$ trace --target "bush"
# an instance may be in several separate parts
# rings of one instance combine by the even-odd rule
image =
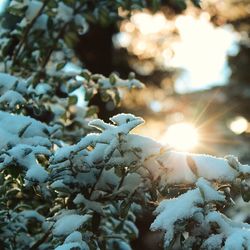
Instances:
[[[75,56],[72,46],[78,33],[83,34],[88,31],[90,23],[99,23],[104,26],[119,19],[118,8],[128,15],[131,10],[145,7],[158,8],[158,1],[149,1],[148,5],[142,1],[75,1],[35,0],[27,1],[10,1],[7,13],[1,22],[0,39],[0,66],[2,73],[0,73],[0,133],[1,137],[0,150],[0,249],[55,249],[59,250],[76,249],[131,249],[130,242],[138,236],[138,230],[135,225],[135,219],[144,209],[153,210],[156,217],[150,229],[164,231],[163,248],[198,249],[250,249],[250,226],[245,223],[236,223],[223,214],[226,208],[234,205],[230,191],[236,194],[241,194],[245,202],[250,200],[249,186],[247,182],[250,172],[250,166],[241,164],[235,157],[216,158],[211,156],[176,152],[163,146],[152,139],[131,133],[133,129],[143,123],[143,119],[130,114],[119,114],[110,118],[110,123],[97,119],[95,107],[87,104],[98,92],[104,101],[112,100],[116,106],[120,100],[118,88],[142,88],[143,84],[130,74],[127,80],[123,80],[113,73],[108,77],[98,74],[94,74],[83,68]],[[76,105],[80,98],[78,92],[84,94],[86,105],[82,106]],[[10,24],[9,19],[16,20],[14,25]],[[185,1],[177,1],[183,5]]]

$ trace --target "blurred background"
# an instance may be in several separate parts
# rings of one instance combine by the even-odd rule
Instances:
[[[146,84],[144,90],[120,93],[124,96],[120,109],[115,109],[112,103],[102,103],[98,97],[92,102],[100,108],[99,116],[106,120],[112,115],[119,112],[130,112],[143,117],[147,123],[134,132],[152,137],[164,144],[169,144],[179,150],[202,153],[207,153],[219,156],[233,154],[239,157],[241,161],[246,162],[250,161],[249,149],[250,117],[250,44],[249,40],[250,24],[250,0],[227,0],[223,1],[207,0],[202,2],[201,9],[191,6],[183,6],[176,1],[170,1],[158,11],[153,13],[146,9],[132,13],[130,19],[108,26],[93,25],[87,34],[79,38],[75,48],[79,57],[89,70],[107,75],[114,71],[124,78],[132,71],[136,73],[136,77]],[[120,16],[124,15],[121,10]]]

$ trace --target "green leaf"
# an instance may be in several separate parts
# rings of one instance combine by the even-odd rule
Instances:
[[[25,148],[24,150],[23,157],[27,156],[28,155],[32,152],[32,149],[30,148]]]
[[[127,217],[131,204],[131,203],[125,200],[123,200],[120,206],[120,217],[123,218],[123,219]]]
[[[201,0],[191,0],[194,5],[199,8],[201,8],[201,4],[200,6],[201,3]]]
[[[157,10],[159,10],[160,6],[160,1],[158,0],[152,0],[152,8],[155,13]]]
[[[104,102],[108,102],[109,101],[111,96],[111,92],[107,90],[106,91],[102,91],[100,92],[102,101]]]
[[[112,100],[115,106],[118,106],[120,104],[121,100],[120,95],[117,89],[115,90],[115,94],[112,99]]]
[[[21,131],[18,132],[18,136],[21,137],[22,137],[25,132],[32,123],[31,122],[29,123],[19,130]]]
[[[91,13],[84,13],[83,17],[84,15],[84,17],[87,21],[88,22],[92,23],[96,23],[97,21],[95,16]]]
[[[69,48],[73,48],[75,46],[79,39],[77,33],[75,32],[67,32],[65,36],[64,35],[64,40],[67,45]]]
[[[17,197],[15,196],[21,191],[17,188],[13,188],[9,190],[8,190],[5,195],[9,198],[13,197]]]
[[[90,106],[87,111],[86,113],[86,117],[91,117],[96,114],[97,114],[99,110],[97,106]]]
[[[99,21],[101,25],[105,27],[109,25],[110,21],[110,17],[109,19],[110,15],[108,14],[110,14],[108,9],[105,7],[101,7],[103,8],[99,8]]]
[[[11,14],[15,16],[19,16],[21,17],[25,14],[24,13],[28,7],[28,6],[22,3],[17,3],[13,5],[12,5],[7,8],[7,11]]]
[[[85,88],[85,93],[84,97],[85,101],[91,101],[89,100],[93,97],[94,93],[93,89],[91,88]]]
[[[23,169],[19,166],[13,165],[10,166],[6,169],[9,174],[14,178],[16,178],[21,174]]]
[[[62,63],[58,63],[56,67],[56,70],[59,71],[60,70],[65,66],[66,62],[60,62]]]
[[[74,95],[70,96],[69,95],[68,102],[69,107],[71,105],[75,105],[77,103],[78,99],[78,97]]]
[[[110,74],[109,78],[111,85],[115,85],[117,78],[117,76],[113,73],[111,74]]]
[[[250,200],[250,187],[244,180],[241,184],[241,191],[240,189],[242,197],[242,198],[245,202],[249,202]]]
[[[82,82],[78,82],[80,81],[76,82],[75,82],[69,85],[68,88],[68,93],[71,93],[77,89],[82,86]],[[82,95],[84,95],[84,94],[81,90]]]
[[[115,173],[118,177],[122,177],[124,174],[124,169],[122,167],[118,166],[117,166],[114,171]]]
[[[185,0],[170,0],[170,5],[173,6],[174,9],[181,12],[182,11],[186,9],[187,8],[187,4],[186,4]]]

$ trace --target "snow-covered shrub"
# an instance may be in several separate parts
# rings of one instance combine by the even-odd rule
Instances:
[[[136,215],[144,209],[155,210],[155,220],[151,226],[151,230],[162,230],[164,234],[163,246],[167,248],[192,249],[250,249],[250,226],[245,223],[236,223],[224,215],[225,208],[235,205],[229,191],[240,194],[246,202],[250,200],[250,189],[247,183],[250,173],[250,166],[239,163],[236,157],[230,156],[223,159],[210,156],[176,152],[164,147],[152,139],[131,133],[133,129],[143,123],[143,119],[130,114],[119,114],[110,118],[110,124],[97,118],[95,108],[88,105],[88,101],[99,92],[104,101],[111,100],[117,105],[120,98],[118,88],[140,88],[144,86],[131,74],[126,81],[121,79],[114,73],[108,77],[98,74],[93,74],[83,67],[75,57],[71,45],[76,33],[83,34],[88,31],[90,22],[100,22],[103,26],[118,18],[118,9],[128,11],[147,6],[143,1],[96,1],[95,5],[91,1],[17,0],[9,3],[8,12],[16,18],[16,23],[13,28],[5,19],[1,19],[0,38],[0,161],[0,249],[55,249],[59,250],[86,249],[131,249],[130,241],[138,236],[138,230],[135,225]],[[85,95],[85,105],[79,106],[76,102]],[[151,1],[154,8],[161,1]]]

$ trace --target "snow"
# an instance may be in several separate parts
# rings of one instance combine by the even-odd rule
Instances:
[[[64,235],[68,235],[79,228],[88,221],[89,217],[89,215],[84,215],[72,214],[68,214],[70,215],[66,215],[58,219],[54,226],[53,230],[53,234],[57,236]]]
[[[60,189],[58,190],[63,189],[68,187],[63,183],[63,180],[57,180],[55,181],[50,185],[52,189]]]
[[[17,91],[22,94],[24,94],[27,90],[27,83],[23,80],[10,75],[5,73],[0,73],[0,93],[1,95],[8,91],[9,90],[13,90]],[[15,86],[15,90],[14,88]]]
[[[248,249],[250,245],[250,225],[245,223],[235,223],[219,212],[213,211],[208,214],[206,218],[209,223],[216,223],[219,227],[219,232],[224,235],[224,238],[226,238],[223,249],[227,250],[240,249]]]
[[[165,247],[169,246],[175,234],[176,227],[178,223],[193,217],[193,219],[198,220],[200,225],[204,224],[209,231],[209,223],[217,224],[218,226],[216,230],[217,234],[213,231],[206,240],[202,243],[202,249],[221,249],[223,245],[225,250],[242,249],[246,249],[250,244],[250,224],[234,222],[219,212],[213,210],[212,205],[208,211],[204,205],[207,203],[213,203],[214,201],[225,202],[225,197],[218,191],[212,187],[211,183],[200,177],[196,183],[197,189],[190,190],[174,199],[169,199],[161,201],[154,213],[158,215],[155,220],[151,225],[151,230],[157,230],[159,229],[165,231],[164,244]],[[199,220],[199,214],[202,215]]]
[[[57,16],[56,14],[56,19],[61,20],[65,22],[69,22],[73,17],[73,9],[62,2],[59,2],[58,7]]]
[[[200,247],[203,249],[213,250],[216,249],[221,249],[221,248],[223,241],[224,235],[222,234],[211,234],[209,238],[203,242],[202,246]]]
[[[144,87],[144,85],[139,81],[135,79],[129,79],[125,80],[121,79],[117,76],[115,74],[115,86],[118,87],[124,87],[130,89],[135,88],[139,88],[139,89]],[[113,87],[112,83],[110,82],[110,78],[103,77],[98,80],[98,83],[102,89],[108,89]]]
[[[157,164],[154,168],[158,168],[162,167],[162,171],[166,171],[164,175],[159,170],[159,176],[162,174],[163,180],[164,178],[163,184],[186,183],[192,183],[196,181],[196,177],[190,169],[187,163],[187,157],[186,153],[180,152],[171,151],[167,151],[167,152],[163,154],[158,157],[156,157],[155,162],[156,160]]]
[[[180,222],[202,215],[208,224],[218,224],[218,234],[211,234],[202,246],[208,249],[219,248],[225,243],[224,249],[242,249],[250,247],[250,226],[246,224],[236,224],[215,211],[206,214],[210,208],[215,209],[214,202],[225,202],[225,197],[221,192],[217,191],[209,181],[232,182],[237,177],[250,174],[250,166],[240,164],[236,157],[218,158],[207,155],[201,155],[177,152],[168,150],[164,151],[162,145],[149,138],[129,133],[137,126],[143,123],[143,119],[130,114],[119,114],[110,119],[111,123],[106,123],[98,119],[91,121],[88,126],[98,129],[98,133],[89,134],[83,138],[76,145],[63,145],[51,156],[52,145],[50,135],[54,132],[53,128],[31,118],[20,115],[16,115],[0,111],[0,153],[1,159],[0,170],[9,167],[20,169],[24,172],[26,182],[27,181],[40,183],[40,188],[49,186],[55,189],[67,188],[68,184],[72,184],[71,194],[77,195],[73,201],[84,215],[79,214],[75,211],[68,213],[66,212],[54,217],[56,221],[53,227],[53,233],[55,237],[66,238],[63,244],[55,248],[59,250],[69,250],[73,248],[90,249],[82,238],[82,227],[88,223],[92,217],[86,213],[94,211],[102,215],[109,212],[101,201],[102,195],[109,194],[103,198],[115,197],[116,192],[122,192],[132,194],[142,185],[144,180],[139,173],[130,171],[123,180],[122,185],[118,186],[124,169],[129,171],[138,165],[142,173],[144,167],[149,169],[155,179],[161,177],[161,184],[166,186],[170,184],[196,184],[197,188],[190,190],[174,199],[162,200],[154,213],[158,216],[151,226],[152,230],[165,230],[165,246],[169,245],[175,235],[176,226]],[[0,103],[5,104],[12,108],[25,103],[25,98],[32,92],[37,96],[42,96],[54,91],[48,83],[41,83],[32,89],[26,81],[0,72]],[[79,15],[73,15],[73,9],[61,1],[58,1],[58,10],[56,18],[60,23],[74,21],[82,34],[87,31],[88,25],[84,17]],[[141,83],[134,79],[123,80],[114,75],[114,83],[111,78],[100,77],[98,83],[102,89],[121,87],[143,87]],[[27,0],[28,7],[25,13],[26,19],[21,22],[21,26],[27,25],[37,14],[43,5],[43,1]],[[46,221],[44,217],[34,210],[27,210],[19,213],[26,219],[34,218],[41,222]],[[42,14],[35,23],[33,29],[40,28],[47,29],[48,15]],[[49,171],[39,163],[37,157],[41,154],[51,159]],[[126,231],[132,231],[138,236],[138,231],[132,222],[124,220],[122,224]],[[85,195],[92,187],[91,196],[87,198],[75,191],[80,187]],[[119,241],[119,248],[124,249],[132,249],[126,242]],[[112,222],[117,219],[113,213],[106,226],[112,228]],[[58,106],[54,108],[59,116],[64,110]],[[38,51],[34,51],[33,57],[40,57]],[[103,215],[101,223],[105,223],[106,219]],[[55,239],[56,243],[60,239]]]
[[[76,159],[79,152],[81,152],[84,157],[84,162],[89,166],[97,165],[104,161],[107,162],[110,160],[111,156],[115,155],[112,160],[113,161],[108,163],[111,164],[116,165],[119,160],[121,156],[121,149],[123,152],[123,162],[129,161],[135,161],[135,153],[129,151],[136,151],[136,149],[132,143],[136,144],[137,148],[140,146],[145,145],[147,141],[153,144],[153,140],[137,137],[135,141],[130,140],[132,136],[127,135],[133,128],[137,126],[143,122],[143,120],[132,115],[120,114],[110,119],[118,126],[111,124],[104,123],[102,120],[96,119],[90,122],[89,125],[98,129],[102,132],[89,134],[85,137],[78,143],[75,145],[70,146],[66,146],[62,148],[57,150],[55,154],[53,159],[51,168],[56,168],[57,163],[65,161],[69,158]],[[93,148],[93,150],[88,150],[86,149],[90,144]],[[125,147],[122,149],[122,145]],[[143,152],[138,152],[139,154]],[[139,144],[137,143],[142,142]]]
[[[78,14],[74,16],[74,20],[75,24],[78,26],[78,33],[81,35],[85,34],[88,31],[89,27],[88,23],[87,23],[85,18],[79,14]]]
[[[69,234],[65,240],[65,243],[71,242],[75,242],[83,240],[82,239],[82,235],[79,231],[76,231],[72,232],[70,235]]]
[[[167,231],[164,238],[164,245],[167,246],[169,245],[174,236],[174,228],[176,220],[181,220],[190,218],[196,213],[202,210],[198,206],[203,203],[203,200],[198,189],[194,189],[187,192],[181,195],[177,198],[172,199],[168,200],[163,200],[155,210],[155,214],[159,214],[149,228],[154,231],[159,229]]]
[[[41,83],[37,85],[35,89],[35,93],[36,95],[40,95],[49,94],[52,90],[52,88],[49,84],[45,83]]]
[[[167,248],[171,242],[174,236],[176,224],[180,221],[186,220],[196,215],[203,210],[202,206],[206,203],[216,201],[223,202],[225,201],[225,197],[213,188],[209,182],[203,178],[199,178],[196,183],[197,189],[190,190],[176,198],[171,199],[167,199],[160,202],[154,213],[158,215],[151,225],[150,229],[154,231],[159,229],[167,232],[166,233],[164,239],[164,244]]]
[[[34,30],[39,30],[37,29],[42,30],[47,31],[48,26],[47,28],[48,20],[49,18],[47,14],[41,14],[37,19],[35,23],[32,28]],[[46,37],[46,32],[45,35]]]
[[[238,197],[234,199],[235,205],[232,207],[228,209],[227,214],[231,218],[235,221],[238,222],[242,222],[246,221],[249,215],[249,211],[250,207],[248,206],[250,206],[249,202],[245,202],[240,195],[239,197]],[[241,212],[238,212],[239,211]]]
[[[34,181],[32,180],[37,181],[41,183],[46,181],[48,177],[48,174],[45,169],[41,167],[38,165],[36,166],[32,167],[31,166],[28,170],[26,174],[26,179],[29,180]]]
[[[205,179],[201,177],[201,179],[200,177],[196,183],[196,186],[199,188],[203,196],[204,200],[209,202],[210,201],[218,201],[225,202],[225,196],[220,193],[214,189],[211,185],[211,183],[206,180]]]
[[[116,125],[120,125],[128,123],[135,120],[138,121],[138,125],[144,122],[145,121],[141,118],[135,117],[134,115],[130,114],[129,114],[122,113],[118,114],[110,118],[111,121]]]
[[[112,168],[108,170],[104,170],[96,186],[97,189],[107,191],[109,192],[114,190],[112,189],[117,186],[119,182],[120,178],[114,173],[114,168]]]
[[[103,204],[99,202],[94,201],[86,199],[82,194],[77,194],[77,195],[73,201],[76,204],[84,204],[84,206],[88,209],[92,210],[102,215],[104,215],[104,212],[102,206]]]
[[[2,150],[1,156],[4,156],[4,161],[0,165],[0,170],[12,164],[14,168],[17,165],[23,168],[26,172],[25,178],[30,181],[40,182],[45,182],[48,176],[47,171],[38,163],[35,156],[41,154],[46,155],[50,155],[50,150],[47,148],[51,147],[51,143],[47,137],[54,129],[36,120],[26,116],[9,114],[9,113],[0,111],[0,134],[1,138],[0,145],[0,150]]]
[[[129,193],[133,193],[142,183],[142,179],[140,175],[136,173],[131,173],[127,175],[124,179],[123,185],[122,186],[120,190],[121,191],[129,191]]]
[[[61,162],[68,159],[72,151],[73,153],[76,147],[75,145],[69,146],[70,145],[66,145],[63,147],[58,149],[55,153],[54,157],[54,161],[59,162]]]
[[[29,22],[33,20],[36,16],[42,7],[43,5],[44,4],[40,1],[32,0],[28,2],[28,7],[25,13],[25,16],[28,21]]]
[[[199,177],[200,176],[202,176],[210,180],[227,181],[231,181],[235,179],[237,177],[238,173],[234,169],[230,167],[227,160],[223,158],[219,158],[207,155],[193,155],[190,157],[192,157],[196,164],[198,168]]]
[[[66,243],[55,248],[55,250],[70,250],[75,249],[79,250],[77,249],[82,250],[89,250],[89,248],[86,243],[72,242],[68,243]]]
[[[0,98],[0,103],[6,104],[4,103],[7,103],[8,104],[10,108],[14,108],[17,104],[22,104],[26,101],[25,100],[22,96],[22,95],[17,92],[12,90],[8,90],[7,92],[3,94]]]
[[[20,212],[20,215],[22,215],[26,218],[31,219],[29,218],[34,218],[38,221],[40,222],[44,222],[45,220],[45,218],[40,214],[36,211],[34,210],[27,210]]]
[[[77,248],[77,249],[84,250],[89,250],[89,248],[87,244],[82,239],[82,235],[79,231],[75,231],[66,237],[64,244],[63,244],[57,247],[56,250],[69,250]]]
[[[10,133],[14,136],[20,132],[25,126],[29,125],[22,136],[23,138],[27,138],[35,136],[46,137],[47,137],[46,132],[44,131],[48,131],[48,133],[52,132],[52,128],[41,122],[27,116],[19,115],[15,115],[0,111],[0,127]],[[37,145],[39,145],[39,143],[37,140]]]
[[[157,169],[156,176],[162,176],[162,184],[167,184],[192,183],[196,182],[197,178],[203,177],[210,181],[231,182],[241,174],[246,174],[250,173],[250,165],[243,165],[239,163],[238,168],[234,168],[227,159],[223,158],[219,158],[208,155],[198,154],[194,154],[183,152],[169,151],[164,152],[154,158],[154,162],[150,161],[149,163],[146,163],[146,167],[152,172],[153,168]]]
[[[91,121],[88,124],[88,125],[101,131],[108,130],[115,128],[115,126],[114,125],[105,123],[103,120],[97,119],[95,119]]]

